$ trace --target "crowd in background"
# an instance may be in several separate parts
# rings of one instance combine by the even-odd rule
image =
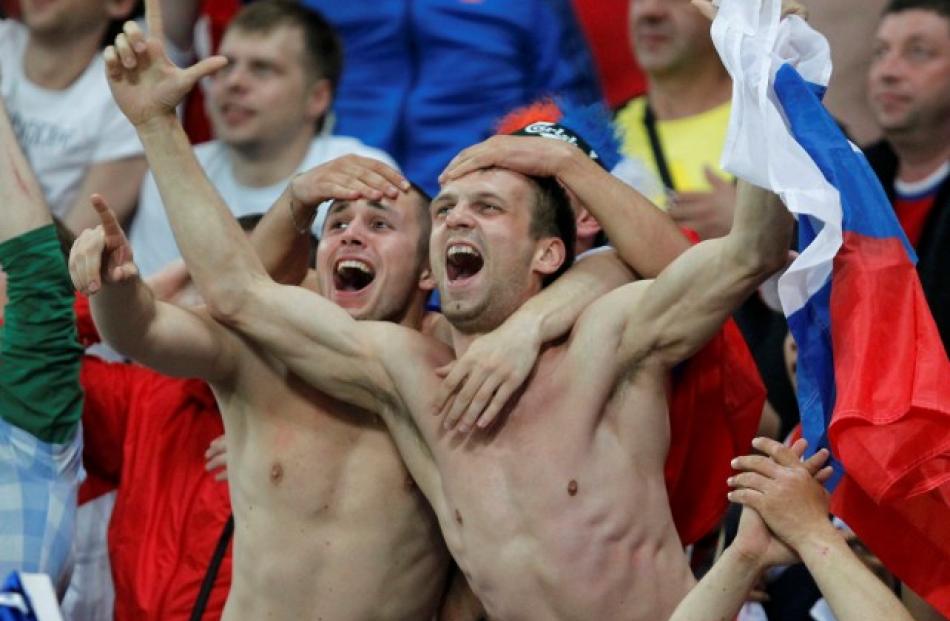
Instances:
[[[399,544],[412,552],[380,553],[393,567],[365,580],[380,592],[363,595],[346,572],[320,583],[366,605],[331,608],[326,618],[372,618],[373,600],[399,599],[399,587],[426,594],[380,618],[483,619],[475,594],[485,586],[453,566],[442,513],[402,452],[399,433],[365,411],[355,424],[329,414],[314,424],[307,408],[335,412],[337,395],[302,381],[271,390],[298,368],[261,351],[213,312],[190,310],[211,301],[167,211],[169,174],[146,158],[140,125],[115,103],[112,89],[145,51],[145,34],[122,24],[136,19],[144,30],[143,7],[134,0],[6,0],[0,4],[1,208],[0,357],[0,579],[13,570],[49,574],[67,620],[217,618],[255,609],[249,586],[267,585],[292,607],[301,603],[289,575],[334,573],[342,562]],[[653,278],[691,244],[728,237],[743,203],[741,183],[719,167],[733,106],[733,84],[709,36],[709,19],[688,0],[391,0],[364,2],[329,0],[162,0],[162,32],[147,33],[177,66],[204,76],[177,109],[200,169],[247,234],[264,270],[277,282],[319,290],[346,309],[347,294],[379,281],[383,298],[364,319],[393,321],[439,335],[447,329],[438,316],[439,295],[395,285],[397,277],[361,253],[320,273],[320,255],[340,245],[364,250],[363,227],[410,227],[407,223],[340,218],[359,195],[378,206],[387,200],[438,205],[464,150],[498,134],[534,134],[570,126],[573,143],[624,186],[600,185],[604,198],[628,199],[625,188],[657,205],[619,235],[586,184],[549,171],[567,191],[577,264],[602,278]],[[721,333],[674,372],[669,410],[668,507],[697,585],[665,611],[685,620],[741,604],[740,619],[859,619],[871,608],[882,619],[940,620],[944,617],[887,570],[842,522],[829,520],[823,452],[803,460],[796,384],[796,350],[772,280],[767,280],[737,307]],[[811,25],[828,37],[836,67],[825,103],[870,162],[916,255],[920,283],[945,348],[950,346],[950,7],[946,0],[805,1]],[[771,477],[772,487],[721,509],[731,458],[753,451],[747,444],[700,449],[687,435],[689,410],[717,409],[709,393],[676,401],[714,366],[722,375],[724,420],[741,420],[746,443],[755,434],[759,461],[739,461],[736,488],[752,476]],[[331,554],[331,534],[297,546],[289,532],[315,522],[324,500],[390,508]],[[480,407],[446,404],[447,419],[469,432],[482,409],[517,389],[486,383]],[[109,258],[87,296],[74,291],[83,266],[65,263],[77,236],[77,248]],[[716,481],[678,488],[672,462],[717,458]],[[421,272],[427,254],[395,246],[387,251]],[[270,534],[235,557],[231,541],[243,531]],[[713,524],[682,518],[702,505],[717,514]],[[479,271],[480,259],[456,259],[450,269]],[[257,446],[260,438],[287,451],[275,459]],[[221,421],[226,409],[246,408],[234,424]],[[622,269],[605,259],[611,246],[625,260]],[[375,538],[384,523],[399,535]],[[312,435],[301,447],[287,435]],[[305,559],[325,554],[318,570]],[[586,493],[572,479],[567,494]]]

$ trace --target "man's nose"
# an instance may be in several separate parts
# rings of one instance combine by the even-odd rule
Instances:
[[[446,225],[450,228],[470,228],[475,224],[469,206],[463,204],[459,204],[449,210],[446,219]]]

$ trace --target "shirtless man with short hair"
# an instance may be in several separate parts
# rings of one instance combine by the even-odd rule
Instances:
[[[551,191],[546,199],[535,177],[554,177],[580,196],[585,188],[610,186],[609,176],[570,145],[518,137],[497,137],[464,153],[449,169],[440,195],[432,204],[431,264],[452,329],[452,347],[396,324],[354,320],[346,311],[309,291],[274,284],[189,156],[187,143],[167,105],[181,75],[168,77],[150,69],[158,50],[150,39],[140,52],[127,45],[108,57],[114,97],[139,130],[187,264],[214,317],[250,336],[319,390],[382,416],[415,480],[432,505],[451,552],[493,619],[658,619],[668,616],[693,582],[672,522],[662,477],[668,438],[666,395],[669,368],[700,347],[744,297],[785,262],[791,218],[779,204],[766,202],[764,193],[744,186],[731,235],[689,249],[655,280],[622,287],[593,304],[578,321],[569,339],[543,349],[534,375],[494,425],[465,434],[447,433],[436,413],[437,370],[541,291],[543,280],[557,272],[568,258],[565,230],[539,224],[554,210],[570,210],[563,195]],[[588,204],[614,238],[608,206]]]
[[[327,391],[311,388],[273,357],[204,313],[155,302],[137,277],[126,242],[103,204],[97,205],[105,225],[75,247],[72,266],[78,288],[99,291],[91,301],[103,335],[132,357],[167,372],[205,378],[212,384],[221,405],[229,444],[229,474],[235,518],[234,579],[224,618],[430,619],[442,593],[448,560],[433,515],[414,486],[381,420],[364,408],[337,401]],[[334,310],[352,318],[389,320],[416,330],[424,323],[423,302],[432,286],[427,264],[428,203],[401,176],[381,163],[353,156],[340,159],[298,176],[254,233],[269,236],[272,249],[290,245],[306,250],[308,222],[321,199],[336,199],[325,223],[317,261],[320,287]],[[564,291],[565,278],[550,290],[560,309],[579,306],[560,302],[595,295],[608,267],[595,256],[598,278],[581,278],[576,289]],[[174,200],[180,190],[201,204],[213,187],[185,182],[168,195],[167,184],[161,188],[166,200]],[[118,47],[124,57],[144,36],[130,24]],[[190,73],[163,65],[174,78],[213,70],[221,61],[211,58]],[[208,247],[231,243],[211,228],[206,229]],[[189,178],[204,179],[189,151],[185,159]],[[330,376],[347,373],[334,356],[323,368]],[[666,261],[681,248],[665,250],[661,243],[651,260]],[[156,160],[156,177],[163,181],[162,169],[182,162]],[[178,125],[170,134],[185,149],[188,143]],[[630,277],[630,272],[618,262],[614,282]],[[266,264],[287,270],[280,257],[267,257]],[[154,2],[149,2],[151,30],[156,33]],[[148,39],[153,51],[163,59],[159,41]],[[174,99],[164,101],[173,120]],[[680,239],[672,222],[666,231]],[[110,62],[113,81],[118,68]],[[648,215],[665,224],[651,209]]]

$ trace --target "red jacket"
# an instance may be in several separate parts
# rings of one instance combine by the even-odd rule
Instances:
[[[205,382],[167,377],[137,365],[106,362],[88,355],[83,361],[81,381],[86,393],[84,412],[84,464],[90,476],[90,487],[96,479],[119,489],[109,528],[109,553],[115,587],[115,620],[188,620],[208,566],[231,509],[226,482],[218,482],[204,468],[204,454],[211,440],[223,434],[223,424],[213,396]],[[230,545],[216,577],[203,620],[219,620],[230,587],[231,573]],[[77,297],[76,311],[81,341],[87,345],[98,339],[85,300]]]

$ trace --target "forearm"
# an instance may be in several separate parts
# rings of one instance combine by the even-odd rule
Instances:
[[[287,284],[300,284],[307,273],[311,244],[310,225],[318,205],[304,205],[293,199],[290,186],[288,186],[257,226],[251,236],[251,242],[266,270],[275,281]]]
[[[596,162],[585,156],[569,158],[562,167],[558,178],[570,189],[597,220],[622,259],[638,274],[645,278],[653,278],[678,256],[689,247],[689,242],[670,217],[633,188],[603,170]]]
[[[843,537],[829,524],[800,545],[795,548],[839,621],[912,621],[911,617],[893,593],[852,552]]]
[[[187,137],[176,117],[170,114],[153,119],[137,128],[143,144],[175,237],[192,277],[212,312],[217,315],[233,315],[241,306],[250,282],[257,277],[266,277],[266,273],[253,247],[198,163]]]
[[[742,556],[732,548],[727,548],[720,558],[679,604],[669,621],[733,621],[762,572],[761,568],[752,560]]]
[[[18,143],[2,98],[0,98],[0,142],[3,152],[3,160],[0,164],[0,203],[3,207],[3,214],[0,218],[0,243],[30,230],[38,228],[52,221],[39,185]]]
[[[568,333],[581,313],[594,301],[615,288],[631,281],[634,275],[623,261],[613,252],[593,254],[578,262],[562,276],[538,294],[523,304],[506,322],[537,331],[539,345],[558,339]]]
[[[149,330],[157,315],[156,301],[152,292],[138,276],[119,283],[105,283],[99,292],[89,298],[90,309],[101,338],[118,352],[133,359],[140,359],[147,348],[146,340]]]
[[[737,258],[742,261],[749,262],[771,274],[786,263],[791,240],[793,218],[784,205],[775,194],[754,186],[740,179],[737,186],[737,197],[733,227],[727,238]]]

